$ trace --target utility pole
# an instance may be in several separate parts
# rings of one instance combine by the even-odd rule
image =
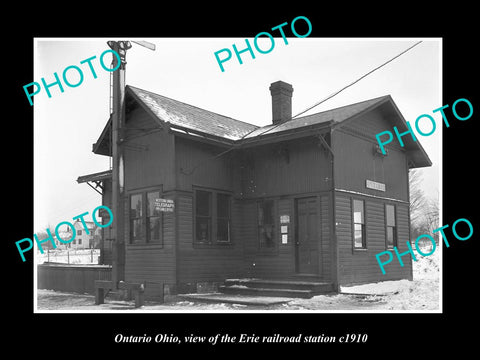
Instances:
[[[132,46],[129,41],[107,41],[108,46],[120,56],[113,55],[112,69],[119,68],[112,73],[113,78],[112,85],[112,94],[113,100],[111,118],[112,125],[111,132],[112,177],[112,201],[113,223],[112,222],[114,240],[113,244],[112,273],[112,282],[117,289],[119,281],[125,281],[125,256],[124,219],[124,199],[123,158],[122,143],[124,139],[125,113],[125,91],[126,53]],[[134,41],[136,43],[155,51],[155,45],[144,41]]]
[[[122,148],[121,144],[125,114],[125,82],[126,52],[132,45],[127,41],[108,41],[108,46],[119,55],[120,59],[115,54],[113,56],[113,68],[119,68],[112,73],[113,79],[113,104],[111,117],[112,123],[111,133],[112,165],[112,192],[113,230],[114,240],[113,244],[112,273],[112,280],[116,289],[119,281],[124,280],[125,266],[125,248],[124,235],[121,231],[123,222],[123,218],[121,209],[123,188],[120,183],[124,181],[120,177],[120,159],[122,156]],[[120,60],[121,64],[117,64]]]

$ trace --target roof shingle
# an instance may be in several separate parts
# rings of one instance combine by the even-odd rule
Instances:
[[[231,140],[238,140],[259,127],[238,120],[203,109],[166,97],[137,88],[128,86],[135,96],[143,102],[159,119],[172,125],[197,131]]]
[[[335,123],[339,123],[352,117],[381,102],[390,96],[389,95],[341,107],[301,117],[276,125],[271,124],[260,127],[203,109],[160,95],[131,86],[127,86],[138,99],[143,102],[154,115],[160,120],[168,123],[174,127],[176,126],[198,132],[226,139],[235,141],[243,139],[250,139],[267,134],[277,133],[281,132],[333,121]]]

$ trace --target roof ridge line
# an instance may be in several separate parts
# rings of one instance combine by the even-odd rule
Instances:
[[[128,87],[136,89],[158,96],[177,102],[200,110],[205,111],[226,118],[233,120],[240,123],[255,127],[255,128],[259,128],[259,126],[254,124],[249,123],[244,121],[233,118],[229,116],[225,115],[194,105],[166,96],[147,90],[137,87],[129,85],[125,86]]]
[[[328,112],[328,111],[332,111],[341,109],[347,107],[358,105],[362,103],[368,102],[370,101],[379,100],[383,98],[391,98],[391,95],[387,94],[387,95],[380,96],[378,97],[360,101],[353,103],[337,107],[322,111],[317,112],[312,114],[306,115],[293,119],[292,119],[288,121],[293,121],[307,117],[316,115]]]

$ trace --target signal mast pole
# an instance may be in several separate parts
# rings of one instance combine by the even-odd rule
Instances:
[[[112,86],[113,100],[111,118],[112,127],[111,132],[112,177],[112,202],[113,222],[112,224],[114,240],[113,244],[112,271],[112,281],[115,287],[118,288],[118,282],[125,280],[125,242],[123,229],[124,219],[123,193],[124,189],[122,143],[124,139],[125,111],[125,89],[126,53],[132,46],[129,41],[107,41],[108,46],[120,56],[120,66],[113,73]],[[155,45],[144,41],[132,41],[143,46],[155,51]],[[117,68],[119,59],[113,53],[113,68]]]

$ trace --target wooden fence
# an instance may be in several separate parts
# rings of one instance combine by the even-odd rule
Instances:
[[[37,289],[46,289],[58,291],[81,293],[86,293],[95,294],[95,280],[111,280],[112,267],[108,265],[72,265],[53,263],[45,263],[43,264],[37,265]]]

